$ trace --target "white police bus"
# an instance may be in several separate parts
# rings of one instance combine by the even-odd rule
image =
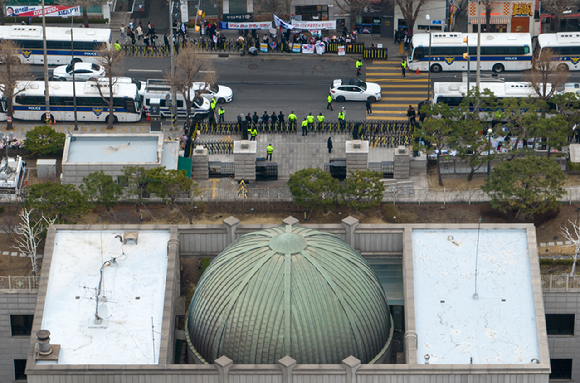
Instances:
[[[158,79],[149,79],[144,87],[143,86],[140,92],[144,106],[143,106],[145,114],[150,111],[150,107],[151,99],[160,99],[160,112],[162,118],[171,117],[171,111],[166,101],[170,97],[171,91],[171,86],[166,80]],[[190,116],[191,116],[197,119],[202,119],[208,117],[210,110],[210,102],[207,98],[199,96],[194,96],[193,105]],[[183,95],[179,92],[177,92],[177,111],[178,117],[187,117],[187,107]]]
[[[417,68],[421,71],[428,71],[430,61],[430,70],[435,73],[446,71],[467,71],[467,60],[463,58],[463,54],[467,52],[467,48],[469,44],[470,62],[470,70],[475,71],[477,56],[477,33],[444,32],[431,32],[431,57],[429,61],[429,33],[414,35],[408,59],[408,68],[414,72]],[[532,48],[531,35],[524,33],[481,33],[481,47],[480,60],[481,70],[492,71],[496,73],[507,71],[520,71],[532,68]],[[467,37],[467,43],[462,42]]]
[[[580,32],[563,32],[561,33],[552,34],[548,33],[539,35],[537,42],[538,43],[537,52],[538,58],[543,49],[551,49],[554,55],[553,60],[558,62],[557,69],[560,70],[580,70]]]
[[[482,93],[486,90],[493,92],[495,99],[514,98],[520,98],[537,97],[537,94],[529,82],[480,82],[480,92]],[[444,103],[451,107],[455,107],[460,106],[467,94],[467,82],[434,82],[433,87],[433,93],[432,104],[439,103]],[[471,82],[470,87],[472,90],[476,88],[476,83]]]
[[[11,40],[21,47],[21,54],[20,58],[23,63],[37,64],[44,64],[43,35],[42,26],[30,25],[14,25],[10,26],[0,26],[0,39],[5,40]],[[98,50],[104,45],[109,48],[111,41],[111,30],[104,28],[73,28],[73,38],[74,58],[78,61],[97,63],[96,58]],[[48,64],[57,64],[62,65],[71,63],[71,28],[61,27],[46,27],[47,47],[47,58]]]
[[[97,81],[77,82],[65,82],[55,81],[49,82],[49,92],[50,112],[52,121],[74,121],[74,110],[73,87],[75,85],[78,121],[108,122],[109,116],[109,103],[102,98],[109,99],[109,92],[108,79],[104,78]],[[17,84],[17,89],[24,89],[24,91],[16,95],[13,103],[14,119],[45,122],[46,117],[45,98],[44,93],[46,84],[42,81],[22,81]],[[114,106],[114,122],[138,122],[142,116],[142,103],[137,87],[134,83],[121,82],[113,84]]]

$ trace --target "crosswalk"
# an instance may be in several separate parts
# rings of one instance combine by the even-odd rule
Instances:
[[[414,72],[406,71],[406,77],[402,77],[400,62],[396,61],[376,61],[365,66],[366,81],[378,83],[382,89],[382,97],[380,101],[373,104],[373,116],[366,116],[367,120],[407,121],[406,115],[409,105],[413,106],[417,113],[417,105],[419,102],[427,99],[428,85],[428,73],[421,73],[418,75]]]

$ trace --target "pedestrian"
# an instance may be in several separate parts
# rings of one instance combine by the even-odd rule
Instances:
[[[402,76],[405,77],[405,71],[407,66],[407,62],[405,58],[403,58],[401,62]]]
[[[238,126],[238,130],[241,134],[242,130],[242,126],[244,117],[243,114],[240,113],[237,117]],[[242,138],[243,140],[243,137]]]
[[[309,113],[308,117],[307,115],[308,129],[308,130],[312,130],[313,129],[314,121],[314,116],[312,116],[312,113]]]
[[[257,114],[257,113],[255,110],[253,117],[252,115],[252,120],[254,124],[258,124],[260,118],[259,117]]]
[[[250,123],[247,127],[247,139],[251,141],[252,141],[252,135],[253,129],[251,124]]]
[[[327,108],[328,109],[330,108],[331,111],[333,111],[332,98],[331,94],[329,93],[327,97],[327,103],[328,101]]]
[[[415,123],[415,119],[416,113],[414,109],[411,105],[409,105],[409,109],[407,111],[407,116],[409,120],[409,124],[413,125],[414,127]]]
[[[211,102],[210,103],[210,107],[212,112],[215,112],[215,109],[217,105],[217,102],[215,98],[212,98]]]
[[[249,127],[252,123],[252,118],[250,114],[249,112],[245,118],[247,124]]]
[[[284,118],[285,116],[281,110],[278,116],[278,121],[280,124],[281,130],[285,122]]]
[[[321,132],[323,129],[325,117],[321,114],[323,113],[319,113],[318,117],[317,115],[318,124],[318,128]]]
[[[372,115],[372,103],[369,98],[368,100],[367,98],[366,105],[366,114],[368,115]]]
[[[129,36],[131,40],[131,44],[134,45],[136,44],[136,40],[134,32],[131,29],[129,32]]]
[[[297,120],[297,116],[295,115],[293,111],[289,114],[288,119],[288,120],[291,126],[292,130],[294,130],[296,125]]]
[[[302,126],[302,136],[307,136],[308,128],[308,117],[305,117],[301,124]]]
[[[333,144],[330,136],[327,141],[327,147],[329,155],[331,152],[332,154]]]
[[[394,42],[395,44],[400,43],[400,34],[398,29],[396,32],[395,30],[394,38]]]
[[[136,29],[137,33],[137,40],[139,41],[143,36],[143,29],[140,23]]]
[[[139,12],[143,12],[143,5],[141,4],[139,4]]]
[[[271,116],[270,117],[271,123],[274,125],[272,126],[276,126],[278,118],[277,117],[276,113],[273,111]]]
[[[221,105],[218,111],[218,114],[219,118],[218,122],[224,122],[225,116],[225,111],[223,107]]]
[[[269,121],[269,116],[266,110],[265,112],[264,110],[264,114],[262,116],[262,120],[264,124],[267,124]]]
[[[125,34],[125,29],[124,24],[121,24],[120,29],[119,27],[120,31],[121,39],[122,39],[126,40],[127,38]]]
[[[362,61],[359,59],[356,60],[357,77],[359,77],[361,73],[361,69],[363,65]]]
[[[270,161],[272,161],[272,157],[273,149],[272,144],[270,143],[267,148],[267,155],[266,159]]]
[[[167,54],[170,50],[169,41],[167,34],[164,34],[164,38],[165,50]]]
[[[345,124],[345,115],[344,106],[341,110],[340,112],[339,110],[338,117],[339,123],[341,128],[344,128]]]

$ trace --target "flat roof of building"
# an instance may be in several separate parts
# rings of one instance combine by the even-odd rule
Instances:
[[[78,134],[70,141],[66,158],[66,162],[71,163],[155,163],[160,161],[158,157],[159,143],[160,138],[159,135],[87,135]]]
[[[527,234],[525,229],[498,229],[488,230],[466,229],[414,229],[412,233],[414,288],[415,323],[417,338],[417,363],[422,364],[426,363],[425,355],[429,355],[429,364],[530,364],[534,358],[540,360],[540,354]]]
[[[117,236],[124,236],[124,231],[100,230],[56,230],[41,327],[50,331],[51,343],[61,345],[58,364],[159,364],[161,332],[164,306],[168,260],[167,248],[170,237],[170,230],[138,230],[138,244],[131,241],[123,245]],[[101,323],[96,323],[97,306]]]

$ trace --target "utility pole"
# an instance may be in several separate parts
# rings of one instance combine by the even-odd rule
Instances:
[[[478,93],[480,89],[480,66],[481,44],[481,18],[480,5],[481,1],[479,0],[478,0],[477,7],[477,25],[478,23],[477,30],[477,57],[476,80],[476,89]]]
[[[175,45],[179,41],[175,38],[174,40],[175,35],[173,32],[173,17],[174,1],[168,1],[169,7],[169,29],[171,41],[170,51],[171,57],[171,65],[170,74],[172,79],[176,78],[175,77]],[[173,121],[176,121],[175,117],[177,113],[176,87],[172,84],[171,89],[171,93],[172,105],[171,110],[172,116],[172,125]],[[172,126],[172,130],[174,128],[173,125]],[[189,120],[189,115],[187,117]]]
[[[73,28],[73,24],[74,18],[71,14],[71,64],[73,67],[72,73],[73,93],[74,118],[74,131],[78,131],[77,105],[76,94],[75,72],[74,67],[75,63],[74,56],[74,45]]]
[[[43,39],[44,61],[44,67],[45,97],[45,121],[48,126],[51,122],[50,110],[49,89],[48,64],[47,59],[47,45],[46,34],[45,11],[45,2],[46,1],[42,0],[42,19]]]

